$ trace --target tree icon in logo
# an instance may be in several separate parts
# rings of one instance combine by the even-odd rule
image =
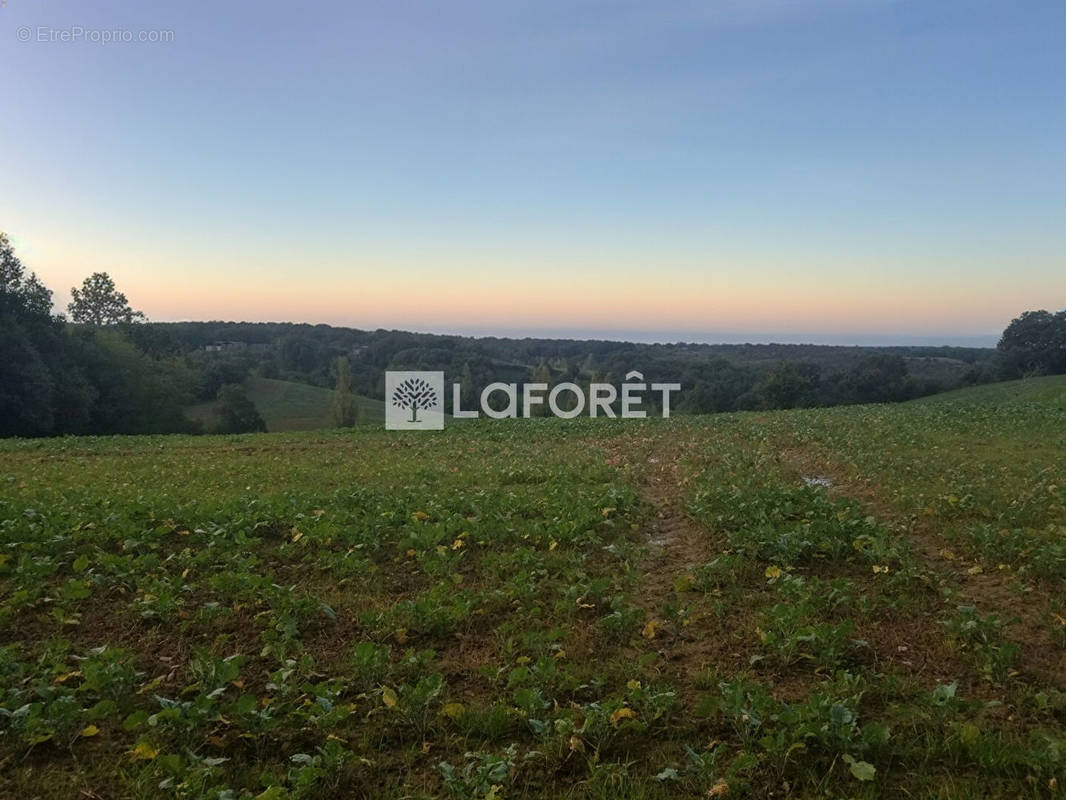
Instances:
[[[435,389],[426,381],[420,378],[408,378],[399,384],[394,390],[391,400],[394,407],[412,410],[410,422],[415,423],[422,422],[418,418],[418,410],[438,407],[439,400]]]

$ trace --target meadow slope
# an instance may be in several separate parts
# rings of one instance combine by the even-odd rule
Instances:
[[[481,421],[436,432],[388,433],[378,429],[209,437],[112,437],[0,441],[0,798],[260,798],[1047,797],[1062,796],[1066,752],[1066,378],[1048,378],[980,388],[908,404],[633,421]]]
[[[271,432],[284,432],[323,429],[333,427],[333,390],[296,382],[257,377],[250,377],[245,382],[249,399],[253,402]],[[356,395],[355,400],[359,413],[358,423],[382,425],[384,421],[384,402],[377,399]],[[189,418],[202,423],[208,429],[214,420],[217,401],[209,401],[189,407],[185,412]]]

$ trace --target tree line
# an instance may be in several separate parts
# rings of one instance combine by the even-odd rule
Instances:
[[[1009,324],[996,349],[948,347],[850,347],[803,345],[761,345],[647,344],[594,340],[479,338],[287,323],[151,323],[135,309],[106,273],[95,273],[73,290],[66,314],[54,313],[52,292],[20,262],[8,237],[0,232],[0,436],[186,432],[232,432],[266,430],[262,418],[243,388],[249,376],[284,379],[332,389],[334,424],[347,427],[359,422],[357,396],[382,397],[387,369],[443,370],[448,381],[459,382],[465,408],[474,406],[482,388],[494,381],[556,383],[620,382],[629,369],[641,369],[647,381],[680,381],[684,388],[673,411],[680,414],[900,401],[960,386],[1029,375],[1066,372],[1066,312],[1027,311]],[[205,426],[189,420],[184,412],[192,403],[214,401],[215,418]]]
[[[0,233],[0,436],[32,436],[78,434],[196,433],[204,429],[187,418],[184,411],[197,395],[203,379],[196,366],[181,354],[153,352],[152,342],[157,338],[141,312],[134,310],[106,273],[93,273],[80,288],[73,288],[67,316],[53,313],[53,293],[32,273],[27,273],[7,235]],[[217,430],[256,428],[255,418],[241,402],[243,387],[236,385],[223,395]]]

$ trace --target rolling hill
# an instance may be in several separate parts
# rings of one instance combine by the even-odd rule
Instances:
[[[1066,406],[1066,375],[1051,375],[994,383],[954,390],[910,401],[914,404],[971,402],[988,404],[1029,402],[1062,408]]]
[[[250,398],[267,424],[268,431],[277,432],[311,430],[334,427],[331,412],[332,390],[295,382],[256,377],[251,377],[245,383]],[[356,399],[360,412],[360,424],[382,424],[384,419],[384,401],[357,395]],[[186,412],[189,418],[208,425],[214,417],[215,400],[190,407]]]

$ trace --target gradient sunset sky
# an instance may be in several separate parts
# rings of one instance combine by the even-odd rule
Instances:
[[[962,0],[708,0],[704,2],[590,1],[287,2],[150,3],[142,0],[8,0],[0,12],[0,229],[10,234],[24,263],[54,289],[59,306],[88,273],[104,269],[151,319],[287,320],[458,333],[590,334],[647,339],[989,343],[1023,309],[1066,307],[1066,2]],[[48,41],[78,28],[90,31],[172,31],[173,42]]]

